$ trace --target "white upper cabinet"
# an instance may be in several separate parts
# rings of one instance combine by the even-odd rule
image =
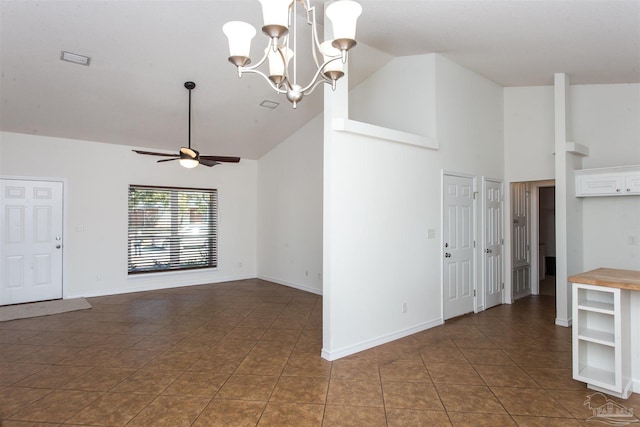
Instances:
[[[576,170],[575,174],[576,184],[576,197],[603,196],[640,195],[640,166],[628,166],[624,167],[605,168]]]

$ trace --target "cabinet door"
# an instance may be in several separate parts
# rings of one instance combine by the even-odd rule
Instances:
[[[578,196],[598,196],[623,194],[622,190],[625,184],[624,176],[619,174],[598,174],[596,175],[586,175],[578,176],[576,192]]]
[[[638,173],[634,173],[628,174],[625,178],[625,185],[624,190],[625,194],[640,194],[640,172]]]

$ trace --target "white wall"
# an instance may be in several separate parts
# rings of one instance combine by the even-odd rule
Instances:
[[[640,85],[622,84],[618,85],[584,85],[572,86],[571,96],[572,108],[573,134],[576,141],[589,147],[590,153],[583,160],[583,168],[594,168],[640,164]],[[640,195],[627,197],[583,198],[583,204],[584,266],[585,270],[601,267],[605,267],[640,270],[640,246],[628,244],[628,236],[635,236],[637,240],[640,236]]]
[[[346,99],[337,100],[340,94],[330,94],[325,103],[325,117],[324,212],[324,323],[323,357],[333,359],[442,323],[442,312],[440,227],[441,221],[441,169],[500,178],[503,174],[502,88],[437,54],[429,58],[409,57],[416,62],[406,64],[407,58],[399,58],[405,73],[401,86],[412,87],[412,82],[426,79],[431,82],[422,87],[435,87],[436,110],[425,108],[424,98],[435,94],[414,92],[399,105],[381,105],[383,114],[402,116],[406,111],[418,112],[426,123],[436,123],[437,132],[428,129],[424,132],[438,139],[441,149],[437,151],[343,132],[332,131],[330,117],[341,117]],[[438,230],[437,238],[427,239],[428,229]],[[386,123],[401,123],[400,117],[390,118]],[[368,117],[359,117],[359,120],[379,125]],[[408,313],[401,313],[404,301],[408,306]]]
[[[582,168],[589,168],[640,164],[640,84],[615,84],[611,85],[570,85],[568,101],[571,107],[568,118],[572,141],[589,147],[589,156],[582,158]],[[554,119],[553,86],[544,87],[504,88],[505,171],[508,182],[554,179],[554,156],[550,154],[554,151]],[[633,196],[629,198],[582,198],[582,231],[583,269],[587,270],[603,266],[616,266],[620,268],[639,269],[640,258],[638,245],[628,245],[627,236],[640,234],[640,226],[637,220],[640,216],[639,197]]]
[[[508,182],[534,181],[551,179],[555,178],[554,154],[554,98],[552,85],[543,87],[508,87],[503,89],[504,97],[504,141],[505,177]]]
[[[0,136],[0,175],[7,176],[60,178],[66,179],[66,195],[64,243],[64,297],[91,296],[225,281],[245,278],[256,277],[256,235],[257,165],[255,161],[243,160],[238,164],[223,164],[212,168],[200,167],[190,170],[180,167],[177,162],[157,164],[154,158],[133,153],[132,147],[75,140],[2,132]],[[217,269],[190,272],[159,273],[127,277],[127,198],[129,184],[138,184],[214,188],[218,188],[219,204],[219,265]]]
[[[322,293],[322,164],[323,125],[322,114],[311,121],[263,157],[258,162],[258,276],[263,279],[301,289],[318,294]]]
[[[435,79],[429,71],[435,68],[436,55],[418,55],[395,58],[352,90],[349,94],[349,119],[377,125],[387,128],[423,136],[436,136],[436,88]]]

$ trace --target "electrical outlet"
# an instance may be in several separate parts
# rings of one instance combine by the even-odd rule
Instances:
[[[407,304],[405,301],[402,306],[402,313],[407,313],[408,307],[407,309]]]

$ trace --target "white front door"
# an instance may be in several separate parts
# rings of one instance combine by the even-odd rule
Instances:
[[[502,256],[503,238],[503,183],[490,180],[484,180],[484,246],[483,250],[484,262],[485,309],[495,306],[502,303],[503,294],[503,260]]]
[[[474,233],[473,196],[473,178],[450,175],[444,175],[443,184],[444,207],[443,218],[443,308],[444,320],[471,312],[474,308],[474,270],[473,237]]]
[[[62,267],[63,183],[59,182],[1,179],[1,200],[0,223],[3,227],[0,232],[1,248],[0,305],[56,299],[62,298]]]
[[[531,290],[530,245],[530,187],[529,183],[512,183],[511,188],[512,218],[512,291],[514,300],[531,294]]]

